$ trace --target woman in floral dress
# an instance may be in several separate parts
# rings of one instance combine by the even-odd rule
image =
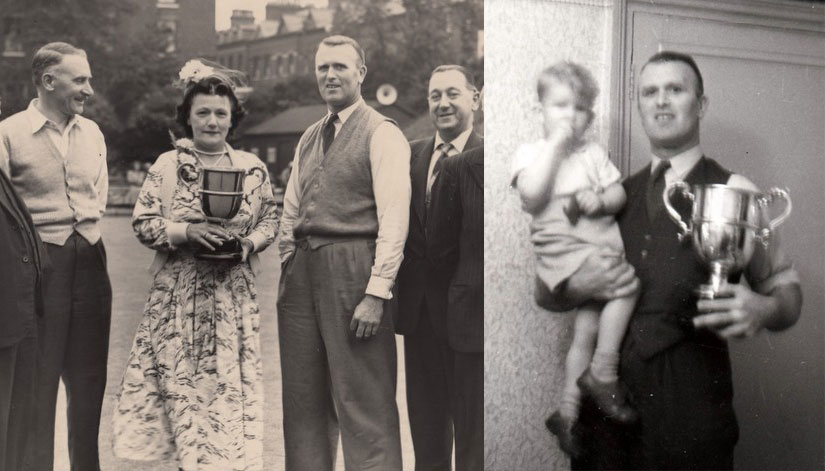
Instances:
[[[241,73],[191,60],[181,72],[185,98],[178,107],[178,120],[189,138],[176,141],[175,150],[162,154],[148,172],[133,213],[133,227],[140,241],[157,252],[153,266],[154,280],[131,351],[114,412],[114,450],[117,457],[140,460],[176,459],[181,470],[249,471],[262,469],[263,390],[259,335],[259,313],[254,275],[258,253],[273,242],[277,229],[276,206],[264,165],[254,154],[233,150],[224,140],[245,113],[234,92],[242,82]],[[237,214],[223,225],[207,222],[201,204],[198,181],[180,182],[177,171],[183,163],[195,176],[204,167],[262,168],[244,180],[245,198]],[[208,252],[230,239],[239,240],[240,254],[235,258],[214,260],[195,256],[196,251]]]

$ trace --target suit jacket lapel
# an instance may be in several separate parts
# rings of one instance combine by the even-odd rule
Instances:
[[[472,149],[483,146],[483,140],[482,136],[478,134],[474,129],[470,135],[464,147],[463,152],[466,152]]]
[[[425,205],[427,178],[428,170],[434,147],[435,138],[433,137],[426,145],[422,146],[416,155],[415,160],[411,169],[412,177],[412,191],[411,195],[414,208],[417,216],[422,227],[423,227],[425,219]]]

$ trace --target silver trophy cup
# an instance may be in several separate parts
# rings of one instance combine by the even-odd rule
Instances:
[[[740,272],[751,259],[757,242],[767,248],[773,231],[788,218],[793,207],[788,191],[775,188],[766,193],[759,193],[720,184],[698,185],[691,186],[683,182],[674,182],[665,189],[663,196],[665,206],[671,218],[680,227],[679,240],[690,237],[695,251],[699,257],[710,269],[710,283],[701,285],[695,292],[701,299],[709,299],[731,297],[731,291],[728,285],[728,275]],[[690,219],[686,223],[672,204],[672,197],[677,192],[693,203]],[[777,218],[769,219],[767,208],[778,200],[784,200],[786,204],[783,212]]]
[[[177,171],[179,180],[184,184],[190,187],[200,180],[201,184],[200,195],[203,211],[207,221],[225,226],[227,221],[233,218],[238,212],[243,201],[248,201],[249,196],[264,184],[266,175],[264,169],[259,167],[254,167],[247,170],[233,167],[204,167],[199,170],[192,164],[188,163],[179,164]],[[224,242],[212,252],[202,248],[195,252],[196,257],[205,259],[228,260],[241,258],[241,248],[239,240],[235,239]],[[256,173],[261,182],[246,195],[243,188],[246,178]]]

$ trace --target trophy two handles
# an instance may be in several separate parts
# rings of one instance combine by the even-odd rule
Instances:
[[[261,167],[251,167],[247,172],[245,177],[248,177],[257,174],[259,179],[259,183],[246,194],[245,193],[244,198],[248,204],[251,204],[248,197],[252,194],[264,184],[266,180],[266,174],[265,170]]]
[[[682,220],[681,216],[672,205],[670,202],[674,192],[678,191],[686,197],[692,202],[694,199],[694,195],[690,190],[690,186],[686,183],[682,181],[676,181],[667,186],[663,194],[663,201],[670,217],[679,227],[680,231],[678,234],[678,238],[680,242],[684,240],[684,238],[690,235],[692,229],[693,228]]]
[[[187,186],[190,186],[196,182],[197,182],[200,177],[200,172],[193,164],[187,163],[181,163],[177,168],[177,173],[178,179],[182,182]]]
[[[765,208],[773,204],[776,200],[780,199],[785,201],[785,209],[780,215],[770,221],[767,227],[761,229],[757,237],[766,249],[768,247],[772,232],[790,216],[792,209],[792,202],[788,190],[773,187],[765,194],[759,197],[758,201],[761,208]]]

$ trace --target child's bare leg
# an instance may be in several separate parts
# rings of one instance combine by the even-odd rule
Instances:
[[[575,318],[573,339],[566,357],[565,370],[565,382],[560,411],[563,417],[574,422],[577,418],[581,400],[581,392],[576,382],[591,362],[594,349],[596,345],[599,323],[599,310],[597,305],[587,305],[579,308]]]
[[[595,378],[602,382],[614,382],[618,380],[619,351],[629,322],[634,310],[637,298],[637,293],[627,297],[614,299],[606,303],[601,312],[599,323],[597,341],[592,361],[590,365],[591,372]]]

